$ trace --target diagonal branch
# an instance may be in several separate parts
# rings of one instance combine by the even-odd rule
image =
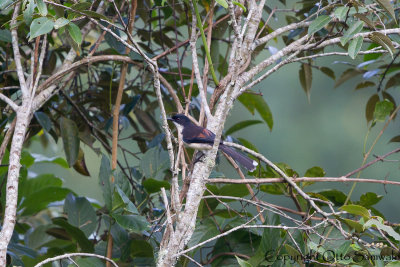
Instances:
[[[17,112],[19,107],[16,103],[6,96],[4,94],[0,93],[0,100],[4,101],[6,103],[16,112]]]

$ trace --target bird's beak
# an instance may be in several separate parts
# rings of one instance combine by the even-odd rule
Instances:
[[[168,120],[173,122],[175,120],[171,119],[173,118],[167,117],[167,121]]]

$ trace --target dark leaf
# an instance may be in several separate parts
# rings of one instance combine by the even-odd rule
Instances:
[[[82,149],[79,149],[79,151],[77,159],[74,164],[73,167],[77,172],[85,176],[90,176],[90,174],[87,168],[83,151]]]
[[[154,180],[156,179],[151,178],[149,179],[144,180],[142,184],[148,193],[155,193],[160,191],[162,187],[164,187],[169,190],[170,188],[170,184],[166,181]]]
[[[262,96],[261,96],[243,93],[238,99],[254,116],[255,112],[256,109],[262,118],[267,124],[270,130],[272,130],[273,125],[273,121],[272,114],[268,105]]]
[[[350,79],[355,77],[363,73],[364,71],[357,69],[349,68],[342,73],[341,77],[337,80],[335,84],[335,88],[339,86],[343,83]]]
[[[59,226],[66,231],[71,238],[77,241],[78,244],[82,251],[87,252],[93,252],[94,248],[93,244],[85,235],[83,231],[76,227],[70,224],[63,218],[54,218],[53,221],[54,224]]]
[[[309,103],[310,101],[310,92],[312,84],[312,72],[311,65],[306,63],[303,63],[299,71],[299,77],[301,85],[307,96]]]
[[[94,209],[90,203],[86,198],[82,197],[75,197],[71,192],[65,199],[64,207],[64,211],[67,215],[68,223],[80,229],[85,233],[86,237],[88,237],[92,234],[95,229],[97,225],[97,217]]]
[[[380,100],[378,95],[377,94],[373,94],[375,95],[371,96],[367,103],[366,108],[366,118],[367,122],[369,122],[373,120],[374,116],[374,112],[376,103],[380,102],[378,101]]]
[[[111,175],[112,173],[110,163],[108,158],[104,155],[102,157],[99,174],[99,180],[100,186],[102,190],[103,196],[107,209],[110,210],[112,209],[112,195],[113,189],[111,181]]]
[[[335,80],[336,76],[335,78],[335,74],[333,70],[327,67],[321,67],[319,70],[323,72],[326,75],[331,78]]]
[[[70,167],[73,166],[78,157],[80,144],[79,134],[77,126],[74,121],[64,117],[61,117],[59,121],[60,126],[60,130],[63,141],[65,154],[66,154],[66,158],[68,163]]]
[[[228,129],[225,133],[225,135],[229,135],[235,132],[250,126],[253,125],[262,123],[262,121],[258,120],[245,120],[247,121],[242,121],[235,124]]]
[[[112,214],[112,217],[116,220],[118,224],[129,231],[139,233],[149,228],[149,225],[145,217],[138,215],[128,215]]]

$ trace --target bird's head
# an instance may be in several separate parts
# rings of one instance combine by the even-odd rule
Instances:
[[[171,121],[176,125],[178,125],[185,126],[191,124],[191,122],[189,118],[182,114],[177,114],[167,119]]]

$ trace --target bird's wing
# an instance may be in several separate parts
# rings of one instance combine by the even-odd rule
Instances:
[[[193,127],[186,127],[185,128],[182,133],[183,135],[183,141],[187,143],[204,143],[213,144],[215,138],[215,134],[210,131],[209,130],[202,127],[197,126]]]

